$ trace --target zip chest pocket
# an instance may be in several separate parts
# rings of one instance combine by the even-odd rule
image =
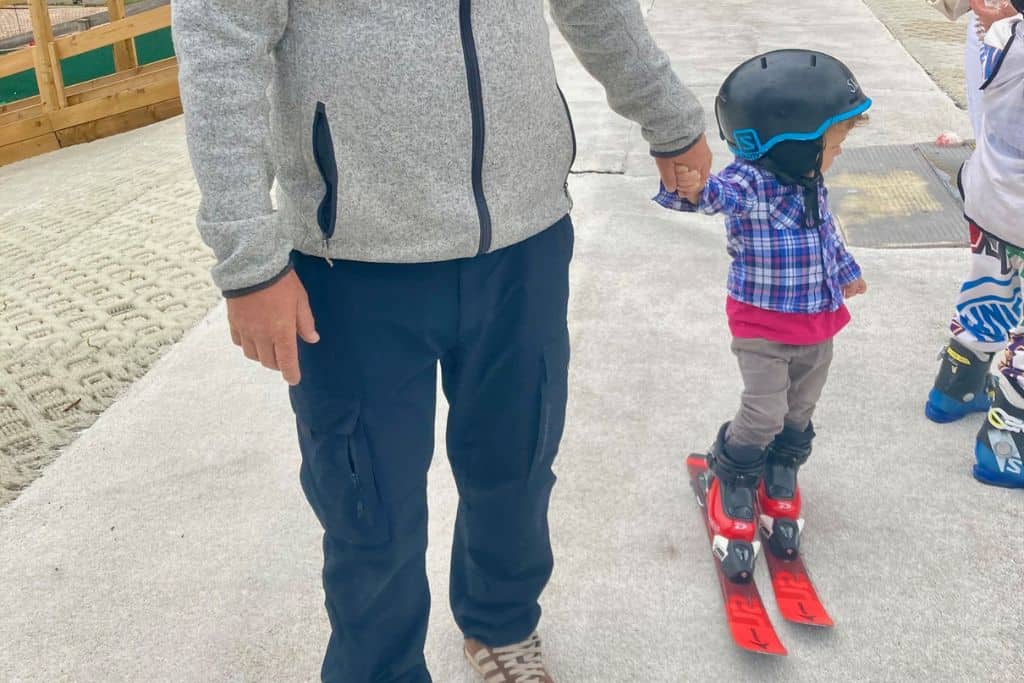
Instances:
[[[325,193],[317,208],[317,221],[325,241],[330,240],[334,234],[337,215],[338,185],[338,170],[333,139],[324,102],[317,102],[312,129],[312,144],[314,160],[325,185]]]

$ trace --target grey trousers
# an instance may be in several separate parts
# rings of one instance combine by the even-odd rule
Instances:
[[[731,424],[726,437],[727,445],[766,447],[786,425],[801,432],[808,426],[826,381],[833,354],[833,340],[814,345],[799,346],[778,343],[762,339],[748,339],[734,338],[731,348],[737,358],[744,385],[740,409]]]

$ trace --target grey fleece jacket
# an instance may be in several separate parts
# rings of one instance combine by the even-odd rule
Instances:
[[[215,252],[214,282],[230,297],[266,286],[287,272],[291,250],[327,257],[377,262],[427,262],[474,256],[515,244],[551,226],[571,209],[565,182],[575,155],[575,139],[567,106],[556,84],[543,0],[172,0],[173,26],[190,154],[202,195],[198,223],[203,239]],[[587,70],[604,85],[612,110],[639,123],[654,155],[684,151],[705,131],[703,108],[676,77],[666,56],[650,38],[637,0],[549,0],[551,15]],[[275,207],[270,194],[275,177],[278,184]]]

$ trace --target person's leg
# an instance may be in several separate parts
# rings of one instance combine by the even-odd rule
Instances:
[[[989,365],[994,353],[1005,347],[1009,333],[1021,318],[1021,279],[1005,244],[984,234],[975,225],[970,225],[971,247],[969,273],[961,288],[950,328],[952,336],[941,356],[942,362],[926,404],[926,415],[935,422],[952,422],[970,413],[988,410],[989,402],[986,391],[989,374]]]
[[[764,449],[782,428],[789,409],[788,396],[790,389],[790,361],[796,347],[760,339],[737,339],[732,341],[732,350],[737,359],[744,386],[740,408],[727,430],[726,443],[728,447],[746,446]]]
[[[332,266],[320,258],[297,256],[296,269],[309,294],[320,342],[300,345],[301,383],[291,390],[302,453],[301,479],[304,491],[325,531],[323,583],[332,631],[322,669],[322,680],[334,683],[402,682],[423,683],[430,680],[422,655],[430,603],[424,561],[427,542],[426,476],[432,454],[435,413],[437,360],[455,342],[458,270],[451,264],[388,265],[335,261]]]
[[[956,340],[977,354],[991,354],[1005,347],[1010,330],[1014,329],[1021,318],[1021,279],[1017,265],[1019,259],[1006,244],[995,238],[988,236],[975,226],[970,224],[971,248],[969,274],[960,291],[950,329]]]
[[[566,409],[569,344],[567,325],[568,276],[574,238],[568,217],[551,228],[519,244],[461,263],[460,333],[458,347],[442,361],[444,388],[450,405],[447,438],[448,452],[460,495],[452,552],[450,599],[455,620],[466,637],[493,648],[523,641],[535,630],[542,612],[537,601],[553,570],[547,515],[549,498],[555,479],[551,468],[562,434]]]
[[[788,411],[785,417],[785,428],[797,433],[805,432],[810,425],[813,414],[827,380],[833,356],[833,343],[831,339],[823,343],[801,347],[793,356],[790,366],[790,387],[787,395]]]
[[[708,464],[713,476],[707,489],[706,508],[713,535],[713,549],[727,578],[734,581],[747,581],[752,577],[757,550],[755,514],[755,492],[764,469],[766,446],[781,429],[787,409],[786,397],[789,386],[788,364],[794,347],[761,339],[737,339],[733,340],[732,349],[737,358],[744,385],[740,408],[733,421],[722,426],[708,456]]]
[[[1013,488],[1024,488],[1024,319],[1008,334],[1008,343],[999,358],[997,380],[993,390],[992,405],[979,430],[976,441],[973,474],[982,483]],[[1020,250],[1010,249],[1012,265],[1018,273],[1024,263]]]
[[[827,379],[833,353],[833,341],[829,340],[819,344],[799,347],[794,353],[789,366],[790,384],[787,399],[789,408],[782,431],[776,435],[768,448],[764,480],[758,490],[761,515],[759,522],[769,537],[769,548],[778,556],[792,558],[798,553],[803,521],[801,517],[801,498],[797,482],[798,469],[809,459],[815,434],[811,419]]]

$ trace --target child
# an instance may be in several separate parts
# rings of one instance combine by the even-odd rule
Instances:
[[[755,541],[757,510],[772,552],[784,558],[796,556],[803,524],[796,471],[807,461],[815,433],[810,420],[826,379],[832,355],[832,339],[850,320],[843,300],[867,291],[859,267],[843,245],[828,205],[822,175],[840,153],[843,141],[871,104],[847,66],[827,54],[803,50],[782,50],[758,56],[736,68],[722,86],[715,104],[720,132],[738,158],[704,185],[698,173],[680,169],[677,195],[662,188],[655,201],[670,209],[724,214],[731,263],[726,311],[744,385],[740,409],[733,421],[722,426],[707,458],[713,477],[707,495],[707,513],[715,534],[714,548],[727,577],[735,582],[749,580],[760,544]]]
[[[959,175],[971,237],[970,272],[961,289],[951,325],[952,337],[941,355],[942,363],[926,404],[926,415],[935,422],[952,422],[972,412],[989,411],[976,439],[974,476],[983,483],[1024,489],[1024,466],[1021,455],[1024,444],[1024,325],[1022,318],[1021,270],[1024,265],[1024,22],[1019,14],[994,24],[986,35],[981,57],[987,78],[982,86],[984,116],[976,150]],[[997,381],[990,382],[989,365],[996,352],[1004,349]],[[1017,13],[1024,13],[1024,0],[1012,0]]]

